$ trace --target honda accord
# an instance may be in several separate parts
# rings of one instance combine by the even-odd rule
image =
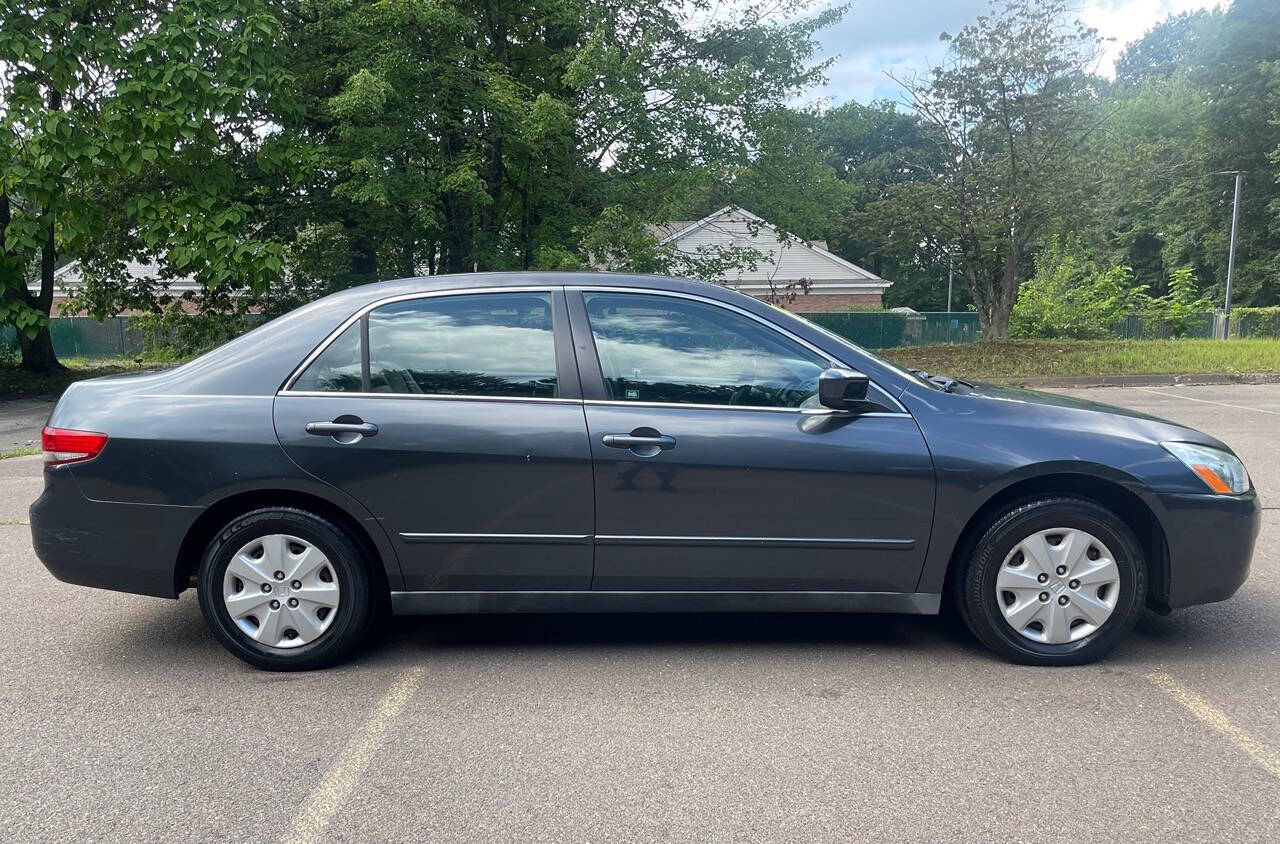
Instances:
[[[30,508],[34,549],[51,573],[69,583],[170,598],[193,586],[212,634],[235,655],[260,669],[324,667],[350,651],[382,613],[786,611],[937,613],[946,601],[982,643],[1009,660],[1038,665],[1079,664],[1106,654],[1130,632],[1145,606],[1159,612],[1229,598],[1245,580],[1260,520],[1258,499],[1242,463],[1223,442],[1182,425],[1096,403],[906,371],[799,317],[717,285],[648,276],[501,272],[411,279],[355,287],[308,304],[175,369],[77,382],[62,395],[43,433],[45,490]]]

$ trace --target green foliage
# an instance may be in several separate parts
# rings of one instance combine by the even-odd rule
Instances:
[[[1268,307],[1240,307],[1232,309],[1230,331],[1232,337],[1263,337],[1280,338],[1280,306],[1270,306]]]
[[[423,272],[586,267],[592,255],[606,256],[608,266],[656,266],[660,258],[643,236],[643,224],[689,213],[728,169],[748,159],[770,126],[770,116],[822,75],[812,59],[815,31],[838,17],[839,9],[804,17],[805,1],[747,2],[728,12],[699,3],[581,0],[409,3],[368,0],[303,0],[287,58],[300,110],[283,124],[285,137],[311,167],[298,182],[281,183],[263,212],[272,227],[308,240],[307,249],[346,257],[329,281],[338,286]]]
[[[939,264],[951,253],[982,321],[984,340],[1006,340],[1010,316],[1033,242],[1053,233],[1053,225],[1062,208],[1071,206],[1080,187],[1081,154],[1098,120],[1094,104],[1096,82],[1088,73],[1100,46],[1095,32],[1070,18],[1065,0],[1005,0],[993,3],[991,12],[952,35],[941,36],[950,45],[947,59],[926,76],[901,79],[907,99],[936,152],[909,162],[914,179],[892,186],[867,214],[884,230],[893,222],[898,242],[918,244],[928,263]]]
[[[2,319],[29,334],[44,324],[52,298],[52,269],[58,252],[82,256],[89,276],[118,279],[124,257],[157,256],[171,274],[190,274],[212,289],[232,282],[261,290],[283,270],[283,246],[254,236],[250,222],[252,204],[241,195],[248,141],[269,132],[269,119],[288,110],[276,95],[286,75],[276,62],[283,33],[266,0],[124,0],[114,3],[51,4],[37,0],[7,0],[0,27],[0,225],[4,262]],[[29,296],[25,286],[37,261],[42,261],[40,295]]]
[[[1280,278],[1275,269],[1280,258],[1280,189],[1275,162],[1267,157],[1280,146],[1280,89],[1276,89],[1274,64],[1280,57],[1280,18],[1271,0],[1237,0],[1225,11],[1202,11],[1171,18],[1128,47],[1117,65],[1117,84],[1104,94],[1100,105],[1109,118],[1092,140],[1092,168],[1102,189],[1084,196],[1084,232],[1099,260],[1133,264],[1139,280],[1160,293],[1176,267],[1192,266],[1202,287],[1217,304],[1224,298],[1235,179],[1221,171],[1245,170],[1232,298],[1241,305],[1265,305],[1280,302]]]
[[[1164,332],[1186,334],[1223,295],[1233,180],[1218,171],[1245,169],[1235,301],[1258,306],[1280,303],[1280,19],[1271,0],[1236,0],[1228,9],[1173,16],[1124,51],[1114,85],[1090,74],[1099,43],[1066,0],[1005,0],[946,40],[948,58],[926,76],[903,79],[905,102],[796,107],[824,73],[814,35],[843,11],[804,0],[753,0],[732,4],[667,0],[297,0],[127,0],[113,4],[7,0],[0,26],[0,322],[18,329],[25,360],[45,337],[53,267],[75,256],[89,281],[72,305],[98,317],[129,309],[154,314],[155,336],[186,355],[222,335],[250,308],[276,314],[349,285],[398,276],[491,269],[612,269],[718,279],[767,258],[739,245],[679,256],[659,247],[651,225],[737,204],[894,282],[885,302],[936,311],[945,303],[948,255],[955,265],[955,307],[976,309],[988,338],[1016,335],[1096,337],[1112,317],[1135,313]],[[182,306],[198,315],[179,318],[169,282],[194,277],[202,290]],[[160,279],[133,279],[124,273],[125,260],[157,260]]]
[[[1132,287],[1129,268],[1117,266],[1103,272],[1084,254],[1078,241],[1062,244],[1055,240],[1036,257],[1036,274],[1021,287],[1011,317],[1011,334],[1018,338],[1058,338],[1091,339],[1111,336],[1115,325],[1136,308],[1142,290]]]
[[[252,328],[256,321],[241,314],[212,311],[191,313],[184,310],[179,302],[175,302],[161,312],[141,315],[136,318],[133,326],[142,334],[143,358],[154,361],[182,361],[207,351]]]
[[[1175,268],[1170,277],[1166,295],[1156,298],[1144,297],[1141,310],[1145,324],[1162,326],[1164,337],[1185,337],[1197,325],[1203,324],[1204,314],[1213,309],[1213,303],[1200,292],[1193,267],[1188,266]]]

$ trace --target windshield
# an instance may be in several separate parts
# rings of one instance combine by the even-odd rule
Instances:
[[[906,370],[895,364],[815,322],[805,319],[804,321],[823,334],[841,343],[852,347],[861,353],[873,359],[880,364],[898,374],[936,390],[942,390],[941,385],[929,379],[926,374],[919,371]],[[799,314],[792,314],[800,318],[805,318]]]

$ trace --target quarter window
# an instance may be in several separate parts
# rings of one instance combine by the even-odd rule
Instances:
[[[831,362],[758,322],[727,309],[695,301],[647,294],[585,293],[586,306],[609,398],[620,401],[792,408],[817,406],[818,376]]]
[[[359,392],[363,390],[360,330],[360,323],[356,322],[349,327],[316,358],[293,383],[292,389],[302,391],[337,392]]]
[[[543,293],[497,293],[422,298],[386,305],[368,314],[369,371],[371,392],[392,393],[514,397],[556,397],[557,385],[550,295]]]

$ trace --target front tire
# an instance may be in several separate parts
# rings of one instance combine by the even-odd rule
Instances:
[[[209,628],[220,643],[240,659],[258,668],[279,671],[308,670],[328,666],[341,659],[363,639],[373,614],[374,604],[367,562],[357,542],[340,526],[316,514],[293,508],[264,508],[238,516],[217,533],[207,548],[197,572],[198,601]]]
[[[1041,666],[1076,665],[1095,661],[1109,652],[1132,631],[1141,613],[1146,592],[1146,566],[1141,547],[1132,530],[1115,513],[1089,500],[1067,497],[1047,497],[1021,503],[999,516],[978,541],[963,576],[959,598],[960,613],[972,633],[993,651],[1016,663]]]

